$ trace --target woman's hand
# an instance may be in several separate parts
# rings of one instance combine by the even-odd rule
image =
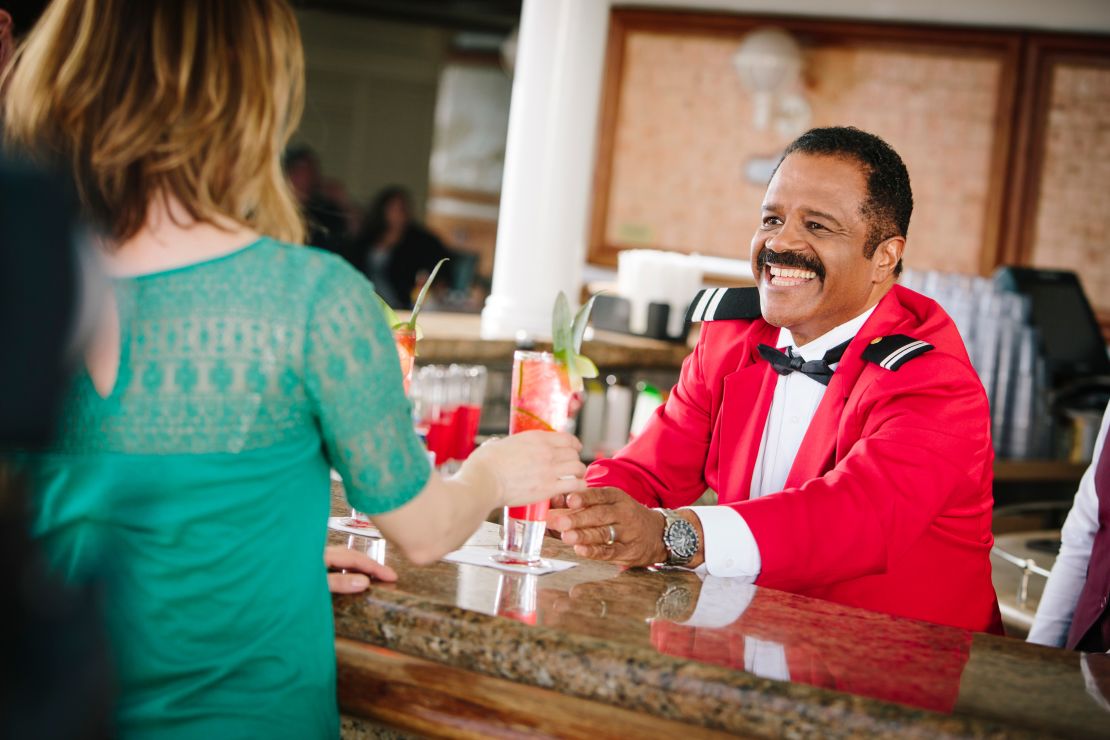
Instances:
[[[369,586],[371,578],[389,582],[397,581],[397,574],[392,568],[376,561],[363,552],[337,545],[326,547],[324,555],[324,563],[329,570],[328,577],[329,590],[333,593],[356,593],[366,590]],[[332,568],[338,571],[352,570],[361,572],[331,572]]]
[[[493,486],[498,494],[499,506],[524,505],[555,496],[586,490],[583,478],[586,468],[580,459],[581,443],[571,434],[539,431],[529,431],[503,438],[488,441],[477,449],[464,464],[457,476],[473,484]]]

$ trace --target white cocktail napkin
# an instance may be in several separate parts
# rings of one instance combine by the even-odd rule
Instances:
[[[470,543],[461,548],[447,554],[441,559],[461,564],[482,566],[516,573],[540,575],[567,570],[576,566],[575,562],[544,558],[539,565],[532,566],[500,563],[492,559],[498,551],[496,545],[484,545],[475,543],[489,539],[486,532],[479,531],[471,538]],[[378,539],[382,538],[381,532],[375,526],[365,527],[350,526],[348,522],[352,521],[350,517],[329,517],[328,527],[334,530],[355,535]],[[497,538],[494,532],[491,537]]]
[[[354,521],[348,516],[328,518],[328,528],[346,533],[373,538],[383,538],[380,532],[375,526],[368,526],[358,527],[349,525],[348,522]]]
[[[462,564],[482,566],[517,573],[539,575],[567,570],[576,566],[574,562],[544,558],[539,565],[530,566],[526,565],[505,564],[496,561],[492,558],[498,551],[496,547],[466,546],[444,556],[444,560]]]

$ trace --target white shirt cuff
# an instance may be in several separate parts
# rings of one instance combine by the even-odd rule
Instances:
[[[712,576],[705,576],[694,611],[690,618],[681,624],[701,628],[720,628],[730,625],[742,616],[754,597],[757,588],[745,579],[735,578],[719,578]]]
[[[736,510],[726,506],[698,506],[689,508],[699,518],[703,531],[706,570],[710,575],[722,577],[746,577],[754,580],[761,571],[761,559],[757,544],[746,521]]]

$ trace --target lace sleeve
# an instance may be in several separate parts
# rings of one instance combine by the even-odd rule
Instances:
[[[398,357],[389,328],[369,282],[347,265],[338,260],[318,291],[310,309],[305,347],[306,384],[331,465],[342,475],[348,499],[356,509],[369,514],[388,512],[408,502],[424,487],[431,473],[424,449],[414,432],[409,402],[404,395]]]

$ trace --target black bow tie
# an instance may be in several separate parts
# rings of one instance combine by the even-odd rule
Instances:
[[[827,387],[834,372],[830,366],[839,362],[846,349],[853,340],[849,340],[827,351],[822,359],[806,362],[802,357],[785,353],[768,345],[760,344],[757,348],[760,355],[770,363],[776,372],[782,375],[787,375],[793,372],[800,372]]]

